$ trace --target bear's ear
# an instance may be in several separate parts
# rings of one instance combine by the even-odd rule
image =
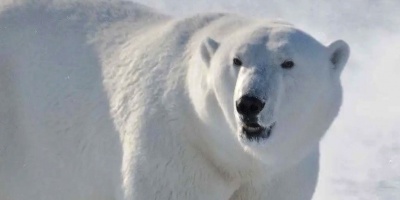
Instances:
[[[339,40],[334,42],[328,46],[330,62],[333,64],[334,68],[335,71],[339,74],[340,74],[348,60],[350,53],[350,49],[347,43],[341,40]]]
[[[202,42],[201,47],[201,55],[204,62],[209,66],[210,62],[211,59],[214,54],[219,46],[219,43],[212,39],[208,37]]]

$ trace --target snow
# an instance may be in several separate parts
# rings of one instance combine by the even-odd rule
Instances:
[[[235,0],[216,0],[204,1],[188,0],[184,2],[177,0],[138,0],[139,2],[176,16],[187,16],[199,12],[228,11],[256,17],[279,18],[290,22],[309,33],[327,45],[337,39],[343,39],[349,43],[352,51],[351,58],[342,76],[344,91],[344,102],[339,116],[322,142],[322,154],[320,178],[314,200],[400,200],[400,126],[400,81],[397,77],[400,73],[400,69],[397,65],[400,61],[400,18],[398,12],[400,1],[388,0],[376,1],[368,0],[359,0],[347,1],[343,0],[333,1],[301,0],[297,1],[281,0],[255,0],[251,1]]]

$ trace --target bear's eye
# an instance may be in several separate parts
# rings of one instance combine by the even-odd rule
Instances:
[[[236,58],[233,59],[233,64],[236,66],[242,66],[242,61],[240,59]]]
[[[287,61],[284,61],[281,65],[282,68],[287,69],[293,68],[294,64],[294,62],[290,60],[285,60]]]

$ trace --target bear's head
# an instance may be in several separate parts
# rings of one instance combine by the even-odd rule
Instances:
[[[288,25],[277,24],[276,26],[256,26],[250,29],[235,32],[224,37],[205,36],[198,48],[199,59],[202,65],[193,71],[188,84],[192,89],[191,98],[196,111],[201,119],[209,128],[208,139],[212,140],[211,145],[219,145],[218,153],[223,157],[236,157],[237,149],[241,149],[246,154],[272,165],[296,162],[307,154],[312,148],[317,146],[319,141],[338,113],[342,99],[342,91],[340,81],[340,75],[349,57],[349,46],[343,41],[336,41],[328,46],[324,46],[307,34]]]

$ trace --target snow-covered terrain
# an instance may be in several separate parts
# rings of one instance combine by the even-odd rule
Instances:
[[[137,0],[139,2],[176,16],[185,16],[200,12],[224,11],[233,12],[256,17],[279,18],[286,20],[305,30],[326,44],[338,39],[343,39],[350,44],[352,51],[351,59],[345,70],[342,78],[344,89],[344,102],[340,115],[322,142],[322,155],[320,179],[314,200],[400,200],[400,79],[396,78],[400,75],[400,19],[400,1],[392,0],[373,1],[369,0],[340,1],[328,1],[306,0],[293,1],[285,0],[254,0],[250,1],[236,0],[206,0],[202,1],[192,0],[188,1],[168,0]]]

